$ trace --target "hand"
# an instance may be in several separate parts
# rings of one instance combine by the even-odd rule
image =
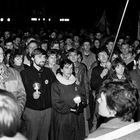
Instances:
[[[113,62],[117,57],[118,59],[118,55],[117,54],[113,54],[112,59]]]
[[[73,99],[75,103],[79,106],[79,104],[81,101],[81,97],[79,96],[77,96]]]
[[[108,71],[108,70],[109,69],[105,68],[100,75],[101,77],[102,78],[107,75]]]
[[[107,69],[109,70],[111,67],[111,63],[108,61],[106,64]]]

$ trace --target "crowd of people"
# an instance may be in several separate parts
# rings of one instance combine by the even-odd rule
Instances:
[[[4,92],[12,95],[17,107],[13,106],[18,113],[16,117],[18,122],[19,127],[13,118],[11,123],[9,122],[5,128],[1,122],[5,122],[4,118],[0,117],[0,124],[0,128],[4,128],[4,132],[0,130],[0,140],[4,137],[11,137],[19,135],[24,139],[35,140],[78,140],[91,139],[112,131],[127,125],[133,124],[140,125],[137,123],[140,119],[140,51],[140,40],[134,38],[127,34],[120,34],[117,39],[116,44],[114,44],[115,39],[115,35],[106,35],[100,31],[86,30],[82,29],[78,31],[68,30],[61,31],[57,30],[45,30],[41,28],[38,32],[17,30],[15,32],[7,30],[0,34],[0,94]],[[6,130],[9,133],[7,129],[13,128],[13,124],[15,124],[15,131],[13,135],[7,135]],[[1,99],[0,102],[0,116],[2,112],[1,109]],[[137,137],[140,138],[139,134]]]

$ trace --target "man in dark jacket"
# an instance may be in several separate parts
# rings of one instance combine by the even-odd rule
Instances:
[[[24,119],[26,127],[26,137],[30,139],[31,140],[48,140],[49,131],[51,118],[51,86],[54,80],[55,80],[55,76],[52,71],[48,68],[44,67],[46,60],[46,53],[43,49],[37,48],[32,53],[31,57],[33,64],[33,65],[26,69],[21,72],[21,76],[24,84],[27,95],[27,100],[25,108],[25,111],[23,115],[23,119]]]
[[[109,57],[106,51],[104,49],[102,50],[98,53],[98,58],[99,64],[94,68],[92,70],[90,82],[90,84],[92,91],[95,102],[94,103],[94,108],[92,114],[93,112],[93,129],[92,127],[91,131],[94,131],[99,124],[97,124],[101,122],[98,121],[97,123],[97,118],[96,113],[98,116],[97,111],[98,106],[97,108],[98,103],[95,101],[97,101],[96,98],[97,100],[99,90],[102,84],[106,79],[108,75],[109,71],[110,67],[111,69],[111,64],[108,59]]]

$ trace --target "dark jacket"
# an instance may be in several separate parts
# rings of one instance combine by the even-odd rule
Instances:
[[[84,117],[83,113],[79,113],[71,112],[71,110],[70,109],[75,107],[76,104],[74,103],[73,99],[76,95],[80,95],[81,97],[81,92],[79,91],[74,88],[78,86],[75,83],[70,85],[65,85],[57,81],[58,82],[53,83],[52,88],[52,114],[51,137],[52,140],[84,140],[85,134],[85,128]],[[83,97],[82,99],[83,103],[85,101],[85,97]]]
[[[55,80],[55,76],[52,71],[48,68],[42,68],[39,72],[35,67],[31,66],[21,72],[21,75],[25,89],[27,94],[27,98],[26,107],[31,108],[29,109],[39,110],[43,110],[47,108],[51,107],[51,86],[54,80]],[[36,91],[35,87],[34,86],[35,83],[39,83],[39,87],[40,86],[38,90],[40,93],[39,97],[38,99],[34,99],[34,94]]]
[[[104,78],[101,78],[100,74],[101,74],[104,68],[99,65],[94,68],[93,69],[91,75],[90,83],[91,89],[96,91],[97,93],[99,90],[99,89],[101,86],[104,80],[106,80],[107,76],[104,76]]]

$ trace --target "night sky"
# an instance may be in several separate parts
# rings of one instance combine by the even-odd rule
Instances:
[[[100,18],[104,10],[106,11],[106,16],[112,30],[113,31],[117,30],[123,11],[124,7],[126,3],[126,0],[91,0],[93,1],[85,0],[80,1],[74,0],[4,0],[1,5],[0,12],[0,16],[3,17],[10,17],[16,25],[16,23],[19,23],[24,25],[28,23],[31,17],[46,17],[54,19],[54,21],[57,24],[58,19],[63,17],[70,18],[71,20],[71,25],[76,26],[88,26],[90,27],[95,25],[96,23]],[[122,27],[126,29],[125,30],[133,30],[132,26],[136,27],[137,26],[138,14],[138,9],[140,9],[138,5],[138,0],[129,0],[128,6],[126,12]],[[127,25],[127,29],[126,27],[126,23]]]

